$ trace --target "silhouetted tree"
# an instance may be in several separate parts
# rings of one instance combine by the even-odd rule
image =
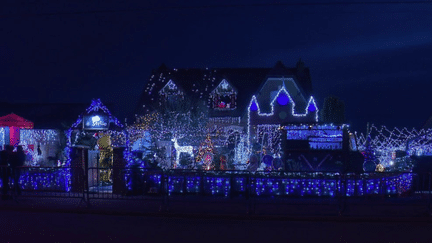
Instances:
[[[325,99],[324,103],[323,108],[321,111],[320,121],[327,123],[341,124],[345,122],[345,106],[343,102],[338,97],[332,96],[330,96]]]

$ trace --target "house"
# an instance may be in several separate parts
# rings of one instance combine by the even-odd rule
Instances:
[[[167,103],[188,99],[193,106],[189,107],[193,109],[199,105],[207,107],[209,122],[219,126],[224,124],[230,126],[237,125],[244,129],[248,123],[249,107],[254,98],[254,107],[259,103],[259,114],[270,113],[272,108],[271,102],[282,88],[286,91],[282,94],[288,94],[290,101],[290,111],[282,121],[289,122],[316,122],[316,115],[312,119],[298,118],[297,114],[302,114],[311,102],[312,86],[309,70],[300,59],[295,68],[287,68],[279,60],[273,68],[212,68],[170,69],[163,64],[158,69],[154,70],[142,93],[135,112],[136,116],[140,116],[161,110]],[[317,110],[316,103],[314,109]]]
[[[261,112],[266,112],[270,111],[270,103],[272,99],[278,92],[281,87],[284,86],[296,104],[296,111],[304,110],[312,93],[312,86],[309,70],[300,59],[295,68],[286,68],[279,60],[273,68],[208,68],[170,69],[163,64],[157,69],[153,71],[151,76],[146,84],[142,93],[135,112],[136,116],[147,114],[158,110],[164,102],[187,98],[194,104],[205,104],[209,110],[208,114],[211,121],[222,123],[222,122],[234,124],[241,123],[246,124],[247,112],[252,96],[256,96],[261,108]]]
[[[343,132],[344,126],[327,125],[319,124],[319,110],[313,95],[312,83],[309,69],[300,59],[295,66],[291,68],[278,61],[273,68],[206,68],[172,69],[163,64],[153,71],[142,93],[135,112],[137,117],[158,112],[187,100],[188,108],[192,111],[198,107],[205,107],[208,120],[205,133],[210,134],[217,148],[227,147],[237,153],[249,153],[245,155],[236,154],[232,157],[245,163],[251,153],[258,153],[261,159],[267,154],[279,159],[291,151],[306,150],[341,150],[343,146]],[[184,141],[179,145],[191,145],[198,149],[199,141]],[[188,129],[184,126],[179,126],[178,130],[183,132]],[[161,137],[157,141],[170,139]],[[237,149],[240,145],[246,149]]]
[[[194,138],[199,141],[176,139],[176,151],[192,145],[198,161],[202,153],[201,149],[203,138],[198,135],[210,135],[217,152],[232,159],[235,164],[244,165],[249,161],[256,161],[281,166],[288,160],[294,161],[294,166],[291,165],[291,170],[317,171],[324,170],[341,170],[342,151],[355,150],[356,144],[354,135],[348,132],[348,126],[343,124],[319,124],[319,108],[313,96],[312,82],[309,69],[300,59],[293,68],[287,67],[280,60],[271,68],[209,68],[171,69],[164,65],[153,71],[144,88],[136,109],[136,117],[162,112],[183,101],[188,100],[187,111],[192,111],[198,107],[205,107],[207,111],[206,130],[191,135],[186,126],[180,125],[171,131],[165,131],[164,135],[180,132],[190,134],[182,137]],[[157,137],[159,145],[163,140],[168,152],[167,156],[171,155],[174,147],[169,145],[169,137]],[[178,152],[176,158],[177,163],[179,158]]]

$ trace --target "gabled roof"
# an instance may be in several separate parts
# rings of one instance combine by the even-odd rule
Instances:
[[[0,117],[0,127],[17,127],[21,128],[32,129],[34,126],[32,122],[25,119],[24,118],[12,113],[5,116]]]
[[[221,89],[224,90],[223,93],[228,93],[226,92],[238,94],[238,92],[237,88],[232,85],[228,80],[224,79],[222,79],[219,83],[210,93],[210,94],[214,94],[219,90]]]
[[[215,70],[215,76],[218,81],[216,84],[217,85],[224,79],[228,80],[238,91],[237,96],[237,108],[232,111],[226,111],[216,110],[210,109],[210,115],[215,117],[232,116],[242,116],[245,112],[248,105],[249,101],[253,94],[257,92],[261,84],[265,78],[270,69],[268,68],[219,68]]]
[[[113,123],[116,127],[114,128],[122,128],[123,126],[116,117],[112,115],[108,108],[102,103],[100,99],[93,99],[89,107],[78,117],[77,121],[73,124],[72,124],[71,128],[77,128],[83,121],[83,117],[86,115],[93,114],[96,112],[100,112],[108,116],[109,120],[109,123]],[[111,129],[109,130],[113,130],[115,129]]]
[[[166,94],[163,92],[168,89],[170,92],[168,93],[171,93],[175,91],[176,91],[175,93],[179,94],[183,92],[174,82],[170,79],[165,85],[162,89],[159,90],[159,94],[162,95]]]
[[[284,65],[281,61],[278,61],[273,68],[268,74],[267,77],[280,77],[291,78],[295,79],[296,82],[301,91],[305,97],[307,96],[308,97],[312,95],[313,89],[312,91],[312,86],[309,68],[305,67],[304,66],[304,62],[300,59],[297,63],[295,68],[289,68]]]
[[[291,108],[290,112],[292,117],[307,117],[309,113],[315,113],[314,121],[318,123],[318,110],[315,101],[312,95],[306,105],[301,106],[305,110],[298,112],[300,110],[296,108],[296,103],[284,85],[277,92],[270,102],[270,111],[263,111],[260,102],[255,95],[251,99],[249,103],[248,110],[250,112],[254,112],[256,111],[259,116],[270,117],[275,115],[275,106],[277,105],[281,106],[285,106],[289,105]],[[301,120],[298,122],[307,122],[307,120]],[[284,117],[280,119],[285,119]],[[250,119],[250,117],[247,118]]]
[[[269,77],[291,77],[295,79],[305,97],[309,97],[312,92],[312,88],[310,80],[309,69],[304,67],[300,61],[295,68],[287,68],[281,62],[277,62],[274,68],[204,68],[194,68],[170,69],[164,65],[153,71],[151,76],[145,86],[135,111],[136,114],[143,114],[153,111],[159,103],[160,99],[159,91],[171,80],[183,91],[187,97],[193,100],[203,100],[210,104],[209,97],[211,93],[224,78],[238,91],[237,98],[237,108],[233,110],[223,111],[210,109],[210,116],[216,117],[221,116],[241,116],[245,113],[252,95],[258,95],[260,88]]]

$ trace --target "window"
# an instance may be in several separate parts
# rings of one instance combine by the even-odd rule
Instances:
[[[220,110],[231,110],[236,108],[237,92],[224,78],[219,85],[211,92],[212,104],[212,108]]]

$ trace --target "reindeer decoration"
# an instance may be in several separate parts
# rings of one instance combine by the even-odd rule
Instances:
[[[179,146],[177,140],[178,142],[177,138],[174,138],[170,140],[173,142],[174,142],[174,146],[176,151],[176,162],[175,167],[179,164],[180,154],[183,153],[187,153],[191,155],[192,158],[193,156],[193,147],[191,146]]]

